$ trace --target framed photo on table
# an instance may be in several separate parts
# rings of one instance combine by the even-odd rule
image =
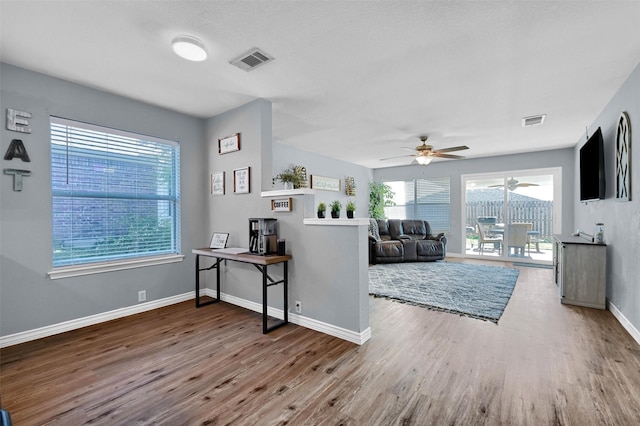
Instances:
[[[211,241],[209,247],[215,249],[225,248],[228,240],[229,234],[230,233],[213,233]]]
[[[236,169],[233,171],[234,175],[234,193],[239,194],[243,194],[250,193],[250,167],[245,167],[243,168]]]
[[[239,151],[240,149],[240,132],[233,135],[223,138],[218,139],[218,148],[219,154],[225,154],[230,152]]]

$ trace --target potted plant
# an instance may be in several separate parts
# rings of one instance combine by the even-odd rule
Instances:
[[[325,216],[326,206],[324,202],[320,202],[318,205],[317,210],[317,217],[320,218],[325,218]]]
[[[340,211],[342,206],[340,202],[341,201],[335,200],[331,203],[331,212],[332,218],[339,218],[340,216]]]
[[[391,187],[383,182],[376,182],[372,181],[369,185],[370,192],[369,209],[369,217],[376,219],[385,219],[384,208],[386,207],[396,205],[392,197],[396,194],[392,191]]]
[[[274,178],[284,183],[284,189],[289,189],[300,188],[305,181],[305,177],[302,173],[300,168],[292,165],[287,169],[282,172]]]
[[[354,217],[354,212],[356,209],[356,205],[350,200],[347,201],[346,207],[347,217],[351,219]]]

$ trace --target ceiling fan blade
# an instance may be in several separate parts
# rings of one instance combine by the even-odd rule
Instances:
[[[432,153],[433,156],[441,158],[458,159],[463,159],[466,157],[462,156],[449,154],[443,154],[439,152],[441,151],[436,151]]]
[[[504,187],[504,185],[500,184],[498,185],[489,185],[488,188],[493,188]]]
[[[415,156],[411,154],[409,155],[393,156],[394,157],[381,158],[380,161],[383,161],[398,158],[407,157],[411,157]]]
[[[469,147],[465,146],[454,146],[456,147],[452,147],[435,150],[435,152],[441,152],[441,153],[458,151],[463,150],[469,149]]]
[[[415,148],[405,147],[401,147],[401,149],[409,151],[413,151],[411,152],[415,151]]]
[[[519,183],[515,186],[521,187],[538,186],[539,186],[538,184],[530,183]]]

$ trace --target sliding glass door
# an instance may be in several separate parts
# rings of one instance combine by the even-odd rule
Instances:
[[[559,223],[560,187],[560,169],[516,171],[501,173],[463,176],[463,217],[465,221],[464,239],[465,255],[469,257],[485,257],[524,262],[552,263],[552,235],[558,232]]]

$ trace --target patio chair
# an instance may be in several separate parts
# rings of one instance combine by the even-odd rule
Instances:
[[[483,254],[484,244],[488,243],[492,244],[494,248],[497,246],[499,255],[501,254],[503,242],[502,236],[491,236],[491,237],[487,235],[487,230],[485,227],[485,225],[478,222],[476,224],[476,228],[478,236],[478,244],[479,254]]]
[[[529,241],[529,237],[528,233],[532,228],[532,223],[512,223],[508,225],[508,247],[509,255],[511,254],[511,250],[513,247],[515,255],[524,257],[525,253],[525,247]]]

